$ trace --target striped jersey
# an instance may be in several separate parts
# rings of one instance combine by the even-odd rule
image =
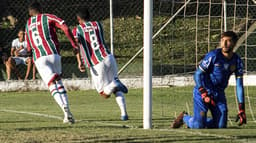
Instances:
[[[110,54],[110,53],[105,42],[104,37],[102,25],[99,22],[95,21],[88,21],[84,23],[79,25],[75,28],[73,29],[73,33],[74,37],[79,39],[80,45],[80,52],[84,63],[86,62],[89,69],[92,66],[96,65],[103,60],[106,56]]]
[[[25,32],[25,38],[27,42],[27,46],[28,52],[32,50],[33,58],[34,61],[42,56],[45,56],[55,54],[59,54],[59,43],[57,38],[56,31],[55,27],[56,27],[60,28],[64,21],[56,16],[51,14],[38,14],[38,15],[30,17],[27,22]]]

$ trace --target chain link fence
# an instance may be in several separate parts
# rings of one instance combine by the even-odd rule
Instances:
[[[223,17],[224,13],[223,0],[154,0],[153,13],[154,11],[153,28],[155,34],[168,20],[172,18],[171,22],[153,39],[153,76],[160,76],[181,73],[186,74],[194,71],[198,63],[205,53],[217,47],[219,43],[220,33],[224,30],[225,24]],[[131,59],[138,50],[142,48],[143,40],[143,1],[137,0],[113,0],[114,46],[114,54],[117,60],[119,69],[130,59]],[[227,30],[234,30],[242,37],[240,46],[237,50],[238,54],[244,59],[246,71],[254,72],[255,66],[255,50],[253,50],[255,43],[255,30],[254,26],[256,7],[252,0],[227,0]],[[77,9],[81,7],[86,7],[90,9],[92,19],[102,21],[105,32],[105,40],[109,46],[110,36],[109,4],[109,0],[50,0],[37,0],[42,4],[44,13],[52,13],[64,19],[71,29],[77,25],[75,14]],[[19,29],[24,28],[26,20],[28,19],[28,12],[27,8],[31,1],[27,0],[2,0],[0,4],[0,46],[5,48],[9,55],[12,40],[16,38]],[[72,48],[68,41],[62,32],[58,30],[58,35],[61,47],[61,50],[64,78],[80,78],[89,77],[88,73],[80,73],[77,68],[77,64],[75,58],[72,53]],[[141,76],[143,73],[143,56],[141,53],[119,76],[128,77]],[[2,63],[0,67],[1,71],[0,78],[2,80],[6,79],[5,67]],[[26,67],[20,65],[19,69],[24,76]],[[188,1],[190,2],[183,8],[182,7]],[[176,12],[182,10],[178,13]]]

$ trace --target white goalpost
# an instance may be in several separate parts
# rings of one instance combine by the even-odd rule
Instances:
[[[113,39],[113,1],[111,0],[109,1],[110,7],[110,45],[111,53],[114,54]]]
[[[144,85],[143,92],[143,128],[146,129],[151,129],[152,127],[152,30],[153,4],[153,0],[144,0],[144,21],[143,40],[144,50],[143,63],[144,61],[143,68],[144,81],[143,84]]]

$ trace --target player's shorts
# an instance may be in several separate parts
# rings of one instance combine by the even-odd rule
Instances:
[[[29,60],[29,57],[12,57],[15,61],[16,65],[20,65],[21,64],[26,65],[27,63],[26,62],[28,58]]]
[[[116,61],[113,55],[111,54],[107,56],[103,61],[92,67],[90,67],[90,71],[92,78],[92,80],[97,91],[99,93],[103,91],[104,87],[111,83],[117,76],[117,66]]]
[[[50,81],[51,81],[57,76],[61,75],[61,60],[61,56],[55,54],[53,55],[43,56],[36,60],[35,63],[37,70],[39,73],[43,81],[48,85],[49,85]]]

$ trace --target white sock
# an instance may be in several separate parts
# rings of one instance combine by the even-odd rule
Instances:
[[[60,81],[56,81],[56,85],[58,90],[61,95],[63,101],[63,105],[67,107],[68,107],[68,99],[67,92],[62,82],[62,80],[58,80]]]
[[[51,94],[54,98],[57,103],[64,113],[66,117],[66,112],[69,111],[69,110],[67,99],[63,98],[63,96],[58,89],[58,84],[51,84],[49,87]],[[66,110],[64,108],[65,106]]]
[[[57,85],[55,84],[51,84],[49,87],[50,92],[51,94],[54,98],[58,105],[62,108],[63,104],[63,101],[60,93],[59,92],[57,88]]]
[[[119,91],[115,93],[116,97],[116,101],[119,106],[121,112],[121,116],[123,116],[127,115],[126,106],[124,94],[120,91]]]

